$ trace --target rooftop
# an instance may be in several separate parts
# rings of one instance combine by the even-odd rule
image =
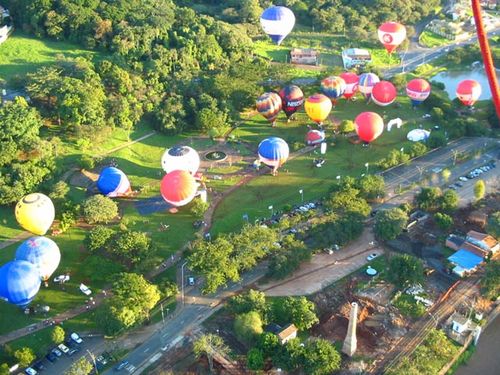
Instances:
[[[449,261],[462,268],[467,271],[474,269],[478,265],[483,261],[483,258],[464,249],[460,249],[455,253],[448,258]]]
[[[356,48],[350,48],[352,49],[347,49],[342,52],[342,54],[351,57],[370,57],[370,53],[368,50]]]
[[[490,235],[472,230],[471,230],[467,233],[467,237],[469,237],[478,241],[482,242],[487,245],[490,249],[494,247],[498,244],[498,242],[495,238]]]
[[[279,332],[278,337],[282,340],[286,339],[287,338],[291,335],[298,331],[298,330],[294,324],[292,323],[283,328],[281,332]]]
[[[446,240],[453,243],[454,244],[458,247],[460,247],[465,241],[464,239],[458,236],[451,234],[447,237],[447,239]]]

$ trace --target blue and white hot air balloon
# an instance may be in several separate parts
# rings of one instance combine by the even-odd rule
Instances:
[[[289,154],[289,147],[287,143],[282,139],[277,137],[271,137],[264,140],[259,144],[258,149],[258,155],[261,162],[268,166],[273,167],[273,174],[275,174],[278,168],[285,163],[288,158]]]
[[[42,236],[38,236],[36,237],[32,237],[22,243],[16,250],[15,259],[27,261],[35,265],[38,269],[41,280],[46,282],[55,271],[60,263],[61,257],[60,251],[56,243],[50,239]]]
[[[292,30],[295,24],[295,15],[289,8],[281,6],[271,6],[263,12],[260,19],[261,25],[265,33],[270,36],[273,41],[280,46],[281,43]]]
[[[100,192],[104,195],[111,197],[117,197],[126,195],[131,192],[131,186],[129,180],[125,174],[119,169],[115,167],[105,167],[101,172],[99,178],[97,182],[97,186]]]
[[[16,260],[7,263],[0,268],[0,297],[10,303],[21,307],[25,307],[31,302],[38,292],[40,288],[41,282],[38,270],[35,265],[29,262],[21,260]]]

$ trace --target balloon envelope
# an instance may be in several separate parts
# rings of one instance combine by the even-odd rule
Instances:
[[[15,259],[27,261],[31,263],[37,267],[41,279],[47,281],[57,268],[60,262],[61,256],[60,251],[56,243],[48,238],[39,236],[30,238],[22,243],[16,250]]]
[[[23,307],[29,304],[38,292],[41,284],[41,282],[38,270],[32,263],[22,260],[16,260],[7,263],[0,268],[0,297],[12,304]]]
[[[431,85],[426,80],[418,78],[420,79],[414,79],[409,82],[406,87],[406,92],[412,103],[415,106],[421,103],[429,97],[431,90]]]
[[[193,176],[189,172],[177,170],[169,173],[164,176],[161,182],[160,190],[162,196],[165,201],[177,207],[186,205],[195,197],[197,190],[197,184]]]
[[[380,41],[384,46],[389,53],[391,53],[403,42],[406,37],[406,28],[402,25],[398,23],[394,22],[386,22],[379,27],[378,32],[378,37]]]
[[[129,180],[123,171],[115,167],[107,167],[102,170],[100,174],[97,182],[97,186],[100,192],[104,195],[111,197],[117,197],[126,195],[131,192],[131,186]]]
[[[304,100],[304,95],[301,89],[297,86],[293,85],[289,85],[280,90],[279,95],[282,101],[282,108],[288,118],[292,115],[303,106]]]
[[[472,80],[462,80],[458,85],[456,90],[456,94],[458,98],[464,105],[469,106],[473,106],[474,104],[479,98],[481,94],[481,86],[478,81]]]
[[[415,142],[424,141],[428,139],[430,135],[430,131],[429,131],[422,129],[415,129],[410,131],[407,135],[407,139],[410,141]]]
[[[315,94],[306,99],[305,105],[305,110],[307,114],[311,120],[318,123],[322,123],[328,116],[332,108],[332,103],[329,98],[322,94]]]
[[[308,145],[313,145],[318,144],[325,140],[326,136],[324,131],[317,130],[313,129],[315,130],[309,130],[306,136],[306,141]]]
[[[394,102],[397,95],[397,91],[395,87],[391,82],[385,81],[381,81],[376,84],[373,88],[371,96],[373,101],[378,105],[382,106],[386,106]]]
[[[258,153],[260,161],[269,166],[277,168],[284,164],[288,158],[289,154],[289,148],[287,143],[283,139],[276,137],[271,137],[266,139],[265,139],[259,144],[258,149]]]
[[[326,78],[321,81],[321,92],[329,98],[335,103],[337,99],[343,95],[346,89],[346,84],[344,80],[340,77],[335,76],[331,76]]]
[[[343,79],[346,84],[346,87],[343,95],[346,99],[350,99],[358,91],[359,77],[356,73],[350,72],[344,72],[339,75],[339,77]]]
[[[39,193],[33,193],[22,198],[17,204],[15,208],[15,215],[18,222],[24,229],[37,235],[44,235],[52,224],[55,216],[55,211],[54,206],[50,198],[43,194]]]
[[[363,73],[359,78],[359,82],[358,89],[363,95],[366,98],[370,98],[372,91],[373,87],[380,81],[379,77],[376,74],[372,73]]]
[[[361,140],[368,143],[371,142],[377,138],[382,134],[384,127],[383,118],[376,113],[372,112],[364,112],[355,117],[355,122],[356,132]]]
[[[266,9],[262,14],[260,20],[261,25],[264,31],[278,46],[292,30],[295,24],[295,17],[293,12],[289,8],[281,6],[272,6]]]
[[[200,158],[198,152],[192,148],[188,146],[174,146],[174,147],[167,149],[164,153],[161,159],[162,168],[167,174],[175,170],[182,170],[187,171],[193,175],[198,171],[200,164]]]
[[[263,94],[257,99],[256,104],[257,111],[270,122],[274,122],[279,114],[279,113],[282,108],[282,102],[281,98],[277,93],[273,92],[269,92]]]

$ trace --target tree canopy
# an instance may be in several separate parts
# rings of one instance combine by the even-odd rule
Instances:
[[[107,223],[118,216],[118,207],[116,203],[111,199],[102,195],[98,194],[91,197],[87,199],[83,202],[82,208],[85,219],[89,224],[103,223]]]
[[[315,304],[303,297],[285,297],[282,301],[281,299],[276,301],[273,306],[273,315],[275,320],[282,325],[292,323],[300,330],[306,330],[310,328],[319,321],[315,311]]]
[[[375,217],[374,231],[377,237],[381,239],[386,241],[395,239],[402,231],[405,228],[408,221],[408,214],[399,208],[394,208],[387,210],[382,210],[378,212]]]
[[[389,263],[388,279],[397,287],[402,289],[406,287],[423,281],[423,265],[421,260],[409,255],[397,255],[390,258]]]

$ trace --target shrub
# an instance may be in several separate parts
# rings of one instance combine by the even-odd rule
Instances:
[[[113,219],[118,216],[118,207],[116,203],[111,199],[102,195],[96,195],[87,199],[83,204],[83,214],[86,221],[90,224],[103,223],[107,223]]]

